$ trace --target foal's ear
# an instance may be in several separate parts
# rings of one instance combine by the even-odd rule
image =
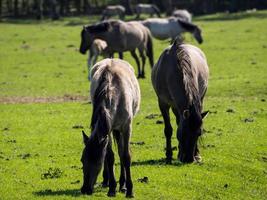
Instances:
[[[209,113],[209,111],[205,111],[202,113],[201,114],[202,119],[206,118]]]
[[[83,141],[86,146],[86,144],[89,138],[83,130],[82,129]]]

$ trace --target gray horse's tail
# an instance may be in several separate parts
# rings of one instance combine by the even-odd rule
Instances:
[[[152,5],[152,7],[155,12],[158,16],[159,17],[161,17],[159,8],[155,5]]]
[[[148,32],[147,44],[146,49],[146,53],[149,59],[150,65],[152,69],[154,65],[153,47],[153,42],[151,34]]]

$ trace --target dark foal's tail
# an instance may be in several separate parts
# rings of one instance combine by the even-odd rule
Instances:
[[[149,59],[150,65],[152,69],[154,65],[153,47],[153,42],[151,34],[148,32],[147,40],[146,53]]]
[[[154,10],[158,17],[161,17],[159,8],[155,5],[152,5],[153,10]]]

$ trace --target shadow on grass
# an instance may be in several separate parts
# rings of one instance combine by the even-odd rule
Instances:
[[[205,16],[201,17],[202,16],[196,17],[196,21],[200,20],[203,21],[219,21],[234,20],[238,20],[250,18],[255,18],[262,19],[267,18],[267,13],[265,12],[251,12],[253,13],[245,12],[240,12],[236,13],[221,13],[214,15],[209,16]]]
[[[172,163],[170,164],[166,164],[166,160],[165,158],[161,158],[161,159],[154,160],[150,159],[152,160],[137,161],[133,161],[131,165],[134,166],[153,165],[151,166],[156,165],[166,165],[181,166],[184,164],[182,163],[177,160],[172,160]]]
[[[82,195],[79,189],[71,189],[61,190],[53,191],[50,189],[45,189],[47,190],[43,190],[32,193],[37,196],[57,196],[64,195],[71,196],[75,197],[80,196]]]

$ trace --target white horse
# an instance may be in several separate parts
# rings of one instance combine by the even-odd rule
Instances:
[[[164,40],[170,38],[171,38],[173,42],[175,38],[185,32],[190,32],[194,37],[200,44],[204,41],[201,34],[201,30],[198,26],[180,19],[173,17],[169,17],[171,18],[150,18],[143,21],[142,22],[145,26],[149,28],[151,32],[154,37],[160,40]]]
[[[103,40],[99,39],[95,39],[92,43],[92,44],[89,50],[88,63],[88,79],[90,82],[91,78],[91,68],[96,62],[99,55],[102,55],[104,57],[108,57],[108,55],[105,51],[107,47],[107,43]]]
[[[178,10],[174,10],[172,14],[172,16],[173,16],[180,19],[185,21],[187,22],[191,22],[192,20],[192,14],[187,11],[188,10],[182,9],[176,9]]]

